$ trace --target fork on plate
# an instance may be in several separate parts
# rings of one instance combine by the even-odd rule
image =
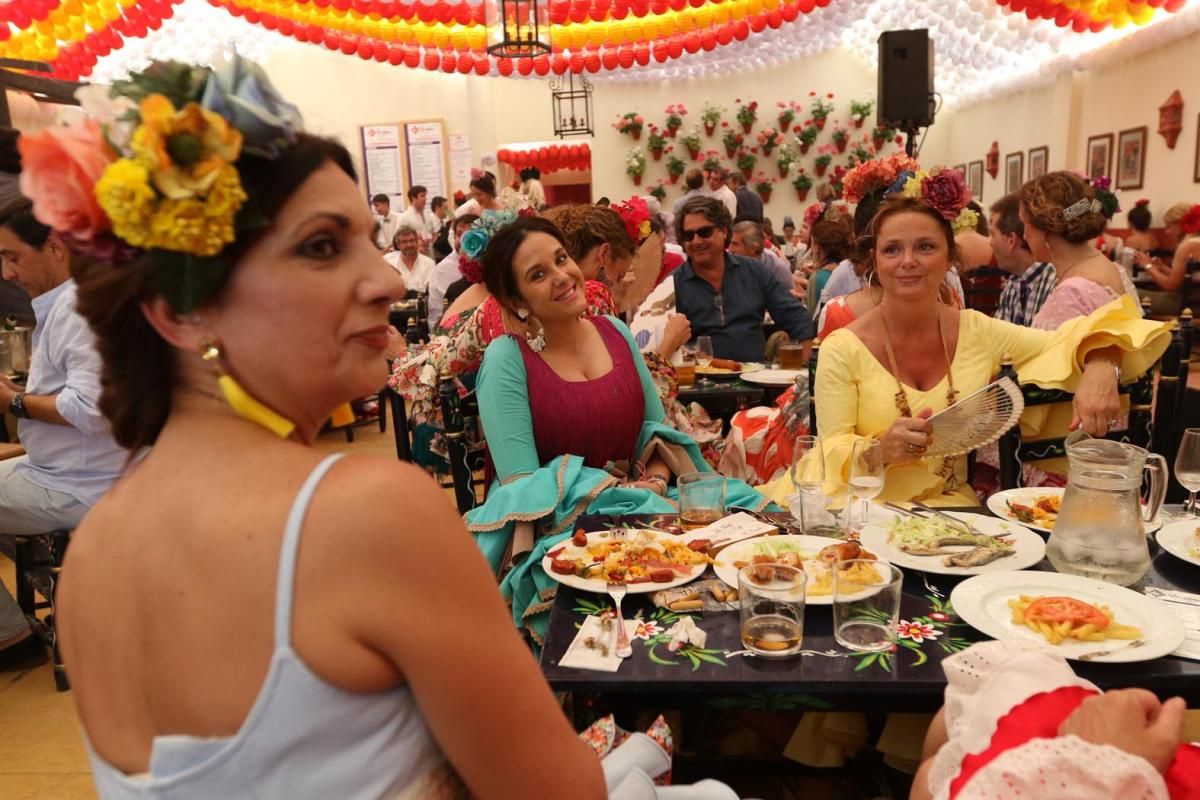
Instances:
[[[622,583],[607,582],[607,594],[614,603],[617,629],[617,637],[615,655],[621,658],[626,658],[632,656],[632,648],[624,622],[622,614],[622,603],[627,593],[627,585]],[[612,534],[614,539],[626,539],[626,529],[613,529]]]
[[[1106,650],[1085,653],[1078,656],[1079,661],[1091,661],[1146,645],[1146,640],[1138,639],[1118,647]]]

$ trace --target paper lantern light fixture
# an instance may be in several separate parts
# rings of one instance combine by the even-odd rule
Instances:
[[[1179,91],[1175,90],[1163,105],[1158,108],[1160,113],[1158,133],[1163,136],[1169,149],[1174,149],[1182,128],[1182,117],[1183,101]]]

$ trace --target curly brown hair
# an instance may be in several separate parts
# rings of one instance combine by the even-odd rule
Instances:
[[[848,221],[844,217],[836,220],[821,220],[814,225],[811,234],[811,243],[815,246],[819,246],[825,263],[837,263],[855,256],[856,246],[852,231]]]
[[[1023,185],[1018,193],[1021,205],[1025,211],[1026,217],[1035,227],[1049,234],[1056,234],[1071,243],[1082,243],[1100,236],[1108,225],[1103,210],[1088,209],[1071,219],[1066,219],[1065,210],[1081,200],[1092,201],[1097,199],[1095,191],[1085,180],[1070,172],[1057,171],[1032,179]]]
[[[114,441],[134,454],[140,449],[154,444],[169,415],[178,372],[178,355],[174,347],[159,336],[142,311],[141,304],[159,294],[159,273],[150,257],[144,255],[116,268],[79,255],[72,258],[71,273],[77,284],[77,310],[90,323],[102,361],[100,409],[110,423]],[[357,177],[348,151],[335,141],[301,133],[277,160],[244,153],[238,162],[238,172],[247,193],[267,219],[273,218],[314,171],[331,162],[356,181]],[[235,266],[265,231],[261,229],[240,236],[220,254],[220,259]],[[207,303],[221,296],[219,288]],[[223,282],[227,282],[232,270],[225,271]]]
[[[566,204],[548,209],[542,214],[561,231],[568,253],[578,263],[593,249],[605,243],[609,244],[616,259],[630,258],[636,253],[636,245],[630,236],[619,214],[610,207],[601,207],[588,204]]]

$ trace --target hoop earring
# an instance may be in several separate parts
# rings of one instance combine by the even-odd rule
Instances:
[[[202,360],[209,364],[217,377],[218,387],[223,397],[233,412],[244,419],[264,427],[281,438],[289,436],[295,427],[293,423],[252,396],[230,375],[225,371],[221,363],[221,350],[214,339],[205,339],[201,344],[200,352]]]

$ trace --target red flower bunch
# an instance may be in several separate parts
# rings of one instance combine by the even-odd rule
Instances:
[[[1200,234],[1200,204],[1194,204],[1180,221],[1180,229],[1186,235]]]
[[[639,245],[647,239],[651,233],[651,216],[648,205],[642,197],[635,196],[624,202],[614,204],[612,208],[620,217],[630,237],[634,243]]]
[[[867,161],[850,170],[843,180],[843,196],[848,202],[857,203],[870,194],[888,189],[895,182],[902,172],[916,173],[920,168],[918,163],[901,152],[886,157]]]
[[[936,169],[921,181],[921,197],[946,219],[953,222],[972,197],[962,174],[957,171],[943,167]]]

